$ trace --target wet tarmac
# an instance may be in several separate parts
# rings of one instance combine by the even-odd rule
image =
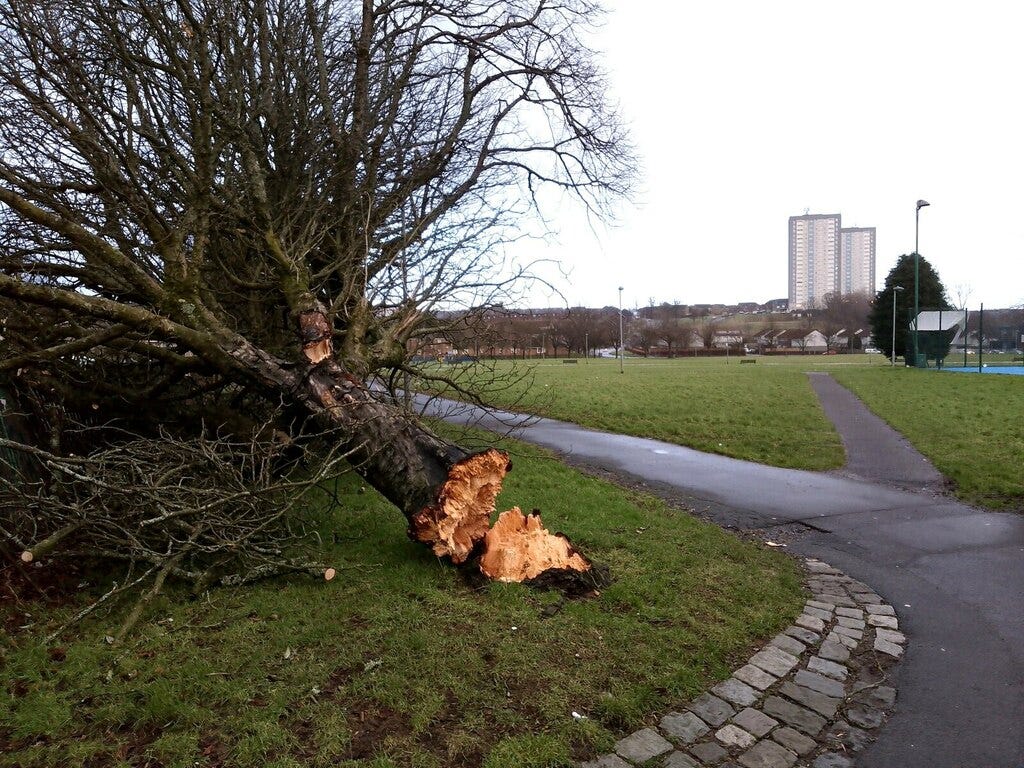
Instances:
[[[1024,768],[1024,515],[976,510],[940,493],[941,477],[904,439],[866,411],[860,401],[830,379],[815,384],[821,401],[840,432],[851,460],[843,472],[819,473],[774,468],[641,438],[603,433],[548,419],[524,419],[513,414],[488,414],[467,406],[447,409],[445,418],[503,432],[518,423],[513,436],[555,451],[570,460],[644,482],[653,491],[670,493],[720,524],[750,529],[800,531],[787,545],[793,553],[819,557],[869,585],[896,608],[911,643],[894,681],[900,691],[896,711],[875,744],[857,757],[861,768]]]

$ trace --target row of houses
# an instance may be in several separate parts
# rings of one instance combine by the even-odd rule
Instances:
[[[811,328],[795,329],[778,329],[768,328],[747,336],[736,330],[716,330],[711,340],[711,348],[720,350],[744,348],[751,351],[794,350],[811,353],[833,350],[861,350],[872,346],[870,329],[858,329],[851,331],[842,328],[829,336],[819,330]],[[700,337],[694,336],[685,348],[690,349],[705,349],[705,342]],[[663,347],[667,346],[662,343],[656,346]]]
[[[862,350],[872,347],[871,330],[862,328],[854,329],[840,329],[829,335],[814,328],[780,330],[766,329],[753,336],[754,341],[759,348],[767,350],[776,349],[794,349],[806,352],[824,352],[830,349],[839,350]]]

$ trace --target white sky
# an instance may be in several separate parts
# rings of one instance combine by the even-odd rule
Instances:
[[[921,211],[920,251],[935,266],[954,300],[957,286],[970,286],[970,306],[1002,307],[1024,303],[1024,44],[1024,5],[1012,0],[979,2],[866,0],[860,2],[731,0],[691,1],[605,0],[611,14],[595,39],[644,167],[636,206],[624,206],[618,226],[592,231],[568,201],[551,219],[560,232],[557,242],[520,246],[526,255],[559,259],[572,276],[560,284],[569,305],[615,305],[622,284],[627,308],[655,301],[714,302],[762,301],[787,296],[787,217],[804,213],[841,213],[843,226],[877,226],[876,286],[881,287],[898,254],[913,252],[915,201],[922,197],[932,204]],[[532,298],[533,306],[560,303],[543,292]]]

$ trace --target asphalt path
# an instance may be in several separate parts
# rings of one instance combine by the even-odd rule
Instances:
[[[860,768],[1024,768],[1024,516],[974,509],[941,494],[941,476],[908,443],[829,377],[811,378],[825,411],[841,434],[849,461],[841,472],[821,473],[782,469],[723,457],[653,440],[599,432],[548,419],[528,419],[509,413],[488,414],[468,406],[445,406],[445,419],[505,432],[513,424],[515,437],[556,451],[570,461],[629,477],[686,502],[723,526],[792,532],[787,544],[794,553],[821,558],[871,586],[896,609],[910,646],[892,681],[900,691],[896,709],[875,743],[857,757]]]

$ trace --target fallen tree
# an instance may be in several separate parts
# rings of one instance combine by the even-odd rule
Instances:
[[[544,186],[571,191],[598,216],[629,187],[631,160],[601,75],[580,35],[598,9],[586,0],[440,3],[315,0],[130,2],[119,0],[2,0],[0,15],[0,295],[3,299],[0,375],[16,388],[24,381],[74,412],[156,435],[159,427],[194,435],[202,424],[252,424],[271,411],[282,413],[279,429],[327,433],[360,474],[406,514],[412,536],[459,563],[481,542],[507,462],[495,451],[476,456],[437,435],[368,384],[375,378],[422,374],[406,359],[411,340],[437,334],[447,320],[512,298],[531,270],[506,259],[503,246],[523,236],[524,214],[540,210]]]

